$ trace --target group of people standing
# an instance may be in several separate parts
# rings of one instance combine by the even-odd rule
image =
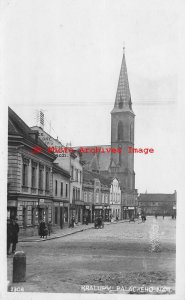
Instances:
[[[16,249],[16,245],[18,242],[19,224],[18,226],[17,220],[18,222],[18,218],[15,218],[11,219],[7,219],[7,254],[10,255],[11,253],[15,253]],[[12,250],[10,254],[10,249],[12,243]]]
[[[51,220],[47,225],[47,227],[45,222],[44,219],[42,219],[39,225],[39,232],[40,238],[44,238],[45,235],[47,239],[48,234],[50,237],[51,231],[51,226],[52,228]]]

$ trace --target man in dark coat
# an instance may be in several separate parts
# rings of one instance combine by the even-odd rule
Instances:
[[[44,218],[40,223],[39,230],[39,234],[41,239],[43,237],[44,238],[45,233],[46,225],[44,221]]]
[[[74,228],[75,218],[73,214],[71,222],[72,228]]]
[[[17,222],[18,219],[16,218],[12,220],[12,228],[11,226],[12,232],[12,253],[15,253],[16,247],[17,242],[18,244],[18,236],[19,230],[19,226]]]

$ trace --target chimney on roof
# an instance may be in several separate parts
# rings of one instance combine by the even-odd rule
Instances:
[[[42,128],[43,129],[44,129],[45,121],[45,117],[44,112],[41,108],[40,110],[36,110],[36,125]]]

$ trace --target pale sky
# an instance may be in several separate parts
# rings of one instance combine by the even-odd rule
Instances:
[[[176,152],[177,143],[178,69],[179,17],[176,1],[167,1],[81,0],[54,0],[50,1],[30,0],[4,1],[3,25],[4,41],[3,55],[4,61],[4,91],[5,102],[30,126],[35,125],[34,110],[41,108],[45,111],[45,115],[55,132],[50,131],[54,137],[58,136],[61,141],[65,143],[71,141],[73,146],[80,145],[97,145],[110,144],[110,112],[114,105],[123,51],[123,45],[125,41],[126,62],[135,118],[135,147],[153,147],[156,153],[148,155],[135,154],[136,187],[140,193],[147,191],[154,192],[172,193],[177,187],[177,176],[176,167],[178,163]],[[46,123],[46,131],[48,131],[48,123]]]

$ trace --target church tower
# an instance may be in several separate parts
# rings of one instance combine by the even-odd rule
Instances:
[[[122,191],[127,191],[129,192],[134,191],[135,187],[134,158],[134,153],[128,153],[128,147],[130,146],[134,147],[134,118],[135,116],[132,107],[131,96],[129,86],[125,56],[125,49],[123,49],[123,55],[121,67],[118,84],[115,102],[113,110],[111,112],[111,148],[120,148],[120,153],[111,153],[110,172],[119,179]]]

